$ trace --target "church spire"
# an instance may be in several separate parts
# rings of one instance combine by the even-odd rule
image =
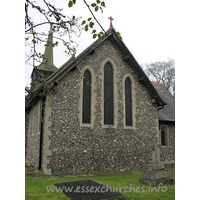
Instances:
[[[53,65],[53,33],[50,29],[46,45],[44,46],[46,46],[44,54],[43,63],[47,62],[52,65]]]
[[[58,68],[54,66],[53,61],[53,33],[50,29],[46,45],[45,46],[44,56],[43,59],[42,63],[38,66],[33,68],[32,75],[31,73],[32,83],[32,88],[34,88],[36,84],[40,83],[45,80],[53,73],[58,70]]]
[[[41,64],[36,68],[40,70],[51,71],[55,71],[58,69],[54,66],[53,61],[53,33],[50,29],[46,45],[45,44],[45,48],[43,60]]]

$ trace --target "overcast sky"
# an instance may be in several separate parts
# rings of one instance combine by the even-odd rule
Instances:
[[[165,60],[166,61],[170,58],[176,60],[174,44],[175,44],[175,30],[177,25],[175,18],[177,14],[177,10],[173,0],[164,1],[158,0],[133,0],[127,1],[105,0],[106,7],[102,15],[101,12],[94,12],[98,20],[106,31],[108,30],[110,22],[108,18],[110,15],[114,18],[113,27],[121,33],[124,42],[131,52],[139,64],[161,61]],[[75,15],[77,17],[81,16],[86,19],[92,16],[83,1],[77,0],[76,5],[71,8],[67,8],[68,0],[54,0],[55,4],[60,6],[61,8],[65,8],[63,13],[67,16]],[[75,38],[75,41],[79,44],[77,48],[77,55],[79,54],[93,42],[95,41],[92,37],[90,30],[86,34],[83,30],[80,38]],[[58,68],[70,58],[63,53],[64,49],[61,43],[59,46],[54,48],[54,65]],[[32,70],[32,66],[26,65],[25,72],[25,86],[31,82],[30,77]],[[88,4],[95,2],[95,0],[87,0]],[[44,47],[41,45],[41,52],[44,52]],[[96,23],[96,29],[101,30]],[[48,26],[43,29],[48,31]],[[35,15],[36,20],[39,17]]]

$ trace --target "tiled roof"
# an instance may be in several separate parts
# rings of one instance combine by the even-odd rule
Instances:
[[[161,83],[155,82],[151,81],[153,82],[151,82],[154,87],[157,91],[159,95],[167,105],[164,106],[164,108],[159,110],[159,120],[162,121],[175,121],[175,99],[170,93]]]

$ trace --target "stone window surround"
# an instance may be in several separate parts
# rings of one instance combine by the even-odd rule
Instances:
[[[94,126],[94,120],[95,118],[93,117],[95,112],[96,99],[96,95],[94,91],[96,90],[96,84],[95,86],[96,81],[96,77],[94,72],[92,68],[88,65],[84,66],[80,71],[82,77],[83,75],[84,74],[86,70],[90,70],[89,71],[91,75],[91,116],[90,120],[91,119],[90,123],[82,123],[82,112],[83,96],[83,76],[80,81],[80,85],[79,96],[80,96],[79,103],[79,112],[80,126],[83,127],[89,127],[93,128]]]
[[[124,75],[122,80],[123,86],[123,103],[124,119],[124,128],[127,129],[135,129],[135,125],[136,119],[135,117],[136,113],[136,105],[135,101],[136,103],[135,96],[135,82],[133,78],[130,73],[128,73]],[[132,94],[131,93],[132,97],[131,95],[132,99],[132,126],[126,126],[126,111],[125,107],[126,109],[125,104],[125,82],[126,78],[129,78],[131,82],[131,86]]]
[[[117,82],[118,81],[117,74],[117,69],[116,65],[112,59],[108,57],[102,62],[100,70],[101,74],[99,77],[101,81],[102,84],[101,89],[102,87],[101,104],[102,118],[101,122],[103,128],[117,128],[118,120],[117,122],[118,114],[118,103]],[[123,102],[124,122],[124,128],[127,129],[135,129],[136,120],[135,115],[136,115],[135,92],[135,82],[133,78],[130,73],[126,73],[128,74],[125,74],[122,80],[123,86]],[[104,71],[104,67],[107,62],[110,62],[113,68],[113,76],[114,88],[113,86],[114,92],[114,125],[104,125],[104,100],[103,102],[104,94],[104,75],[103,77]],[[80,71],[82,75],[87,70],[89,70],[91,74],[91,122],[90,124],[82,123],[82,109],[83,93],[82,95],[83,87],[83,79],[81,79],[80,84],[80,88],[79,93],[80,97],[79,102],[79,112],[80,126],[83,127],[89,127],[94,128],[94,119],[96,100],[96,93],[94,92],[96,89],[96,84],[95,86],[96,81],[96,77],[94,72],[92,68],[88,65],[85,65]],[[129,77],[131,82],[132,94],[132,114],[133,126],[126,126],[126,122],[125,103],[125,81],[127,77]]]
[[[164,148],[169,148],[169,132],[168,125],[160,125],[159,136],[160,134],[160,140],[161,148],[166,149]],[[162,128],[166,128],[167,132],[165,133],[166,139],[165,137],[166,140],[166,144],[168,145],[162,145],[161,136],[161,132]]]
[[[101,74],[100,77],[102,85],[101,86],[102,89],[101,102],[102,120],[101,119],[102,127],[105,128],[117,128],[118,123],[117,118],[118,120],[118,101],[117,84],[117,79],[118,81],[117,74],[117,68],[115,63],[111,58],[107,57],[102,63],[100,69]],[[109,62],[111,65],[113,69],[113,92],[114,98],[113,96],[114,102],[114,125],[110,125],[104,124],[104,67],[107,62]]]

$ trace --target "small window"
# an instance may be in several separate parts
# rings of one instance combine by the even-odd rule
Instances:
[[[86,70],[83,76],[84,76],[83,83],[83,102],[82,119],[82,123],[89,123],[90,125],[91,119],[91,75],[89,71],[90,70]]]
[[[126,120],[126,126],[130,126],[134,125],[132,123],[132,96],[131,83],[130,79],[127,77],[125,81],[125,104]]]
[[[168,137],[167,130],[167,126],[161,126],[161,145],[164,146],[168,146],[167,140],[168,142],[167,137]]]

